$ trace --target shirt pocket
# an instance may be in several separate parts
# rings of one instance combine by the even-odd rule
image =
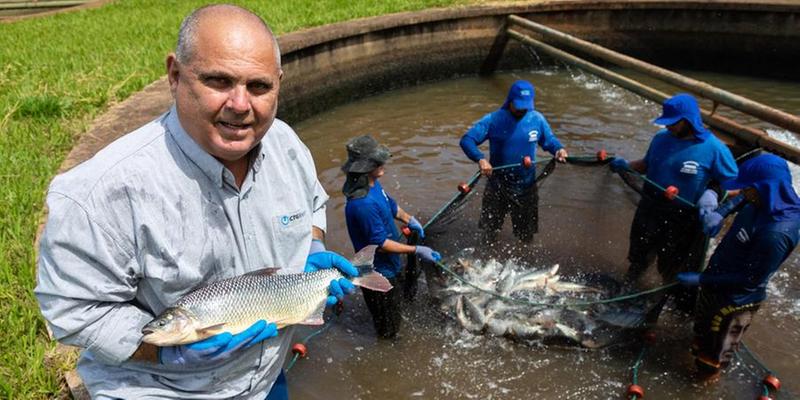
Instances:
[[[273,241],[274,250],[276,257],[276,265],[286,268],[291,268],[292,266],[303,265],[307,256],[308,248],[300,248],[306,243],[311,234],[312,217],[310,209],[297,209],[292,211],[275,215],[272,216],[272,229],[276,240]]]

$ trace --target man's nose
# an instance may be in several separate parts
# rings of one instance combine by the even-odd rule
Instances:
[[[235,85],[229,93],[229,97],[226,106],[232,111],[239,114],[248,112],[250,109],[250,98],[249,94],[245,85]]]

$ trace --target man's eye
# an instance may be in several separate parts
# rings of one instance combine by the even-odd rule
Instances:
[[[204,79],[204,83],[208,86],[214,88],[224,88],[229,87],[231,83],[229,79],[221,77],[209,77]]]
[[[251,93],[256,94],[262,94],[266,93],[270,91],[272,87],[272,85],[266,83],[260,82],[254,82],[248,84],[248,89]]]

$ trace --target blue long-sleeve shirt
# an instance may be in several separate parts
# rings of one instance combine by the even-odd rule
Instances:
[[[666,130],[662,130],[655,135],[643,160],[647,167],[647,177],[663,187],[676,186],[679,190],[679,196],[696,203],[711,179],[721,183],[736,177],[738,173],[737,165],[729,149],[718,139],[711,134],[701,135],[689,140],[678,138],[671,134]]]
[[[349,235],[355,251],[357,252],[368,245],[376,245],[381,246],[388,239],[399,241],[400,237],[394,221],[398,211],[398,207],[394,199],[385,193],[380,183],[376,180],[374,185],[365,197],[348,199],[345,209],[346,223]],[[399,254],[394,253],[378,252],[375,256],[373,265],[376,271],[388,278],[393,278],[398,274],[402,266]]]
[[[701,284],[727,297],[734,305],[741,305],[763,301],[766,297],[766,287],[770,278],[796,247],[800,238],[800,220],[772,222],[759,225],[756,206],[748,204],[737,216],[733,224],[712,256],[708,268],[700,277]]]
[[[489,161],[494,167],[521,162],[528,155],[535,163],[536,145],[541,146],[544,150],[554,154],[563,147],[554,135],[544,116],[536,110],[529,110],[519,121],[505,107],[484,116],[473,125],[463,136],[460,141],[460,146],[470,160],[477,162],[486,156],[477,148],[488,139],[489,143],[490,157]],[[533,184],[535,180],[535,168],[528,168],[518,167],[496,172],[509,181],[521,187],[527,187]]]

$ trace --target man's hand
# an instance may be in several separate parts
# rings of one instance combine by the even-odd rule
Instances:
[[[322,251],[308,255],[304,271],[305,273],[315,272],[321,269],[334,268],[338,269],[345,275],[351,277],[355,277],[359,275],[358,271],[347,259],[336,253],[328,251]],[[329,288],[329,295],[327,299],[327,305],[335,305],[346,294],[350,294],[355,290],[355,286],[346,278],[339,278],[331,281]]]
[[[700,286],[700,278],[701,274],[697,272],[682,272],[677,274],[677,279],[682,285],[690,287],[696,286]]]
[[[702,211],[710,212],[715,210],[718,206],[718,196],[715,191],[710,189],[706,189],[703,193],[699,199],[697,203],[697,207]]]
[[[441,260],[441,255],[437,252],[432,250],[430,247],[418,245],[415,250],[415,254],[424,260],[433,263],[435,263]]]
[[[710,237],[716,236],[719,232],[721,228],[722,223],[724,216],[716,211],[707,211],[700,208],[699,213],[703,232]]]
[[[482,159],[478,162],[481,174],[489,178],[492,174],[492,166],[486,159]]]
[[[554,156],[558,162],[562,163],[566,163],[566,160],[568,156],[566,149],[562,148],[556,152]]]
[[[629,169],[630,169],[628,161],[623,158],[617,157],[616,156],[609,164],[611,171],[617,173],[625,171]]]
[[[423,227],[420,223],[415,217],[411,216],[407,224],[410,229],[417,232],[420,239],[424,239],[425,236]]]
[[[233,335],[227,332],[221,333],[198,342],[184,345],[160,347],[158,353],[159,364],[167,365],[194,365],[227,359],[240,349],[245,349],[278,335],[277,325],[273,323],[267,323],[263,320],[259,320],[243,332]]]

